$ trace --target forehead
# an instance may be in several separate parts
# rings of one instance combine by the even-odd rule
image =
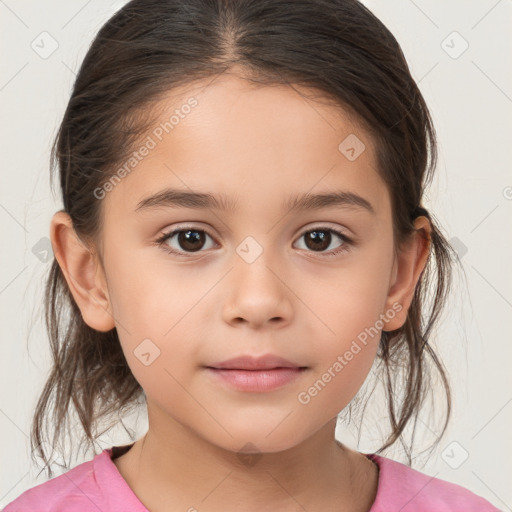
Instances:
[[[320,92],[295,86],[276,85],[268,86],[256,85],[236,76],[227,75],[178,87],[161,97],[152,107],[153,122],[136,147],[137,158],[113,191],[108,194],[108,200],[121,203],[126,212],[134,212],[145,198],[167,188],[222,194],[240,209],[249,204],[269,207],[273,201],[283,202],[283,197],[343,188],[350,192],[371,198],[376,210],[383,207],[385,186],[376,170],[374,142],[353,116]]]

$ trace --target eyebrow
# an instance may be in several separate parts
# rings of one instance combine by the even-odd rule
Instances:
[[[237,201],[223,194],[215,195],[207,193],[188,191],[168,188],[142,199],[135,208],[135,212],[166,207],[201,209],[212,209],[233,212],[237,212]],[[366,199],[355,193],[347,191],[337,191],[314,194],[306,193],[302,195],[289,197],[283,206],[291,212],[314,210],[331,207],[354,208],[365,210],[374,215],[376,213],[371,203]]]

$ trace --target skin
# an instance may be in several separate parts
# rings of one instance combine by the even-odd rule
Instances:
[[[360,389],[375,359],[381,329],[307,405],[296,398],[316,382],[364,329],[374,325],[382,313],[388,319],[383,330],[393,331],[402,325],[429,252],[430,223],[424,216],[415,219],[416,232],[396,256],[393,250],[390,192],[376,171],[375,149],[370,138],[344,110],[304,97],[291,87],[254,87],[238,76],[224,75],[214,81],[175,89],[159,102],[159,125],[193,95],[199,103],[102,201],[101,255],[78,239],[66,212],[57,212],[51,222],[51,240],[55,254],[87,325],[102,332],[116,327],[128,364],[147,396],[149,431],[125,454],[113,462],[144,505],[153,512],[194,509],[207,511],[306,510],[369,511],[378,490],[378,469],[365,456],[335,441],[336,417]],[[243,354],[260,355],[272,352],[309,368],[294,381],[266,394],[237,391],[212,378],[202,366]],[[138,201],[168,186],[181,189],[225,194],[239,200],[237,212],[169,207],[135,213]],[[337,191],[353,191],[370,201],[376,214],[348,206],[289,214],[281,202],[291,194]],[[173,256],[155,244],[156,238],[186,222],[207,232],[200,252],[187,252],[176,236],[165,243],[186,256]],[[357,242],[330,259],[323,254],[344,244],[334,233],[326,252],[307,245],[307,229],[337,228]],[[367,148],[352,162],[337,147],[350,134],[356,134]],[[161,353],[149,366],[143,365],[133,351],[148,337]],[[235,251],[248,235],[257,241],[263,252],[250,264]],[[249,441],[260,457],[242,461],[240,455]],[[402,309],[389,317],[394,304]]]

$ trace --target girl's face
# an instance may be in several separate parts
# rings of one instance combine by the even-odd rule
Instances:
[[[390,195],[377,172],[373,141],[340,109],[302,97],[296,90],[282,86],[256,88],[240,78],[224,76],[205,86],[176,89],[157,105],[161,114],[119,174],[120,180],[98,192],[103,209],[102,253],[105,273],[103,285],[110,315],[103,308],[89,309],[85,321],[99,330],[116,327],[129,367],[145,391],[152,426],[169,434],[178,423],[214,444],[236,452],[250,441],[259,451],[275,452],[293,447],[324,427],[349,403],[363,383],[372,365],[382,330],[394,330],[402,325],[421,266],[413,268],[416,249],[410,250],[402,260],[394,260]],[[206,367],[242,355],[258,356],[272,353],[307,368],[286,383],[267,391],[240,390]],[[165,232],[184,230],[157,244]],[[330,200],[313,199],[325,193]],[[199,200],[187,194],[204,194]]]

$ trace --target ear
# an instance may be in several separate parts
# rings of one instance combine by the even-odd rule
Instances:
[[[58,211],[52,218],[50,230],[50,234],[53,251],[66,280],[71,293],[81,312],[85,323],[95,330],[106,332],[115,327],[103,269],[96,255],[84,245],[75,232],[70,216],[65,211]]]
[[[392,331],[398,329],[404,325],[407,317],[408,310],[412,302],[416,286],[422,271],[424,270],[430,252],[431,244],[431,225],[429,219],[424,216],[420,216],[415,219],[414,224],[415,230],[410,237],[398,251],[398,256],[395,258],[391,275],[389,292],[386,301],[386,311],[392,310],[397,312],[393,318],[386,322],[384,331]]]

